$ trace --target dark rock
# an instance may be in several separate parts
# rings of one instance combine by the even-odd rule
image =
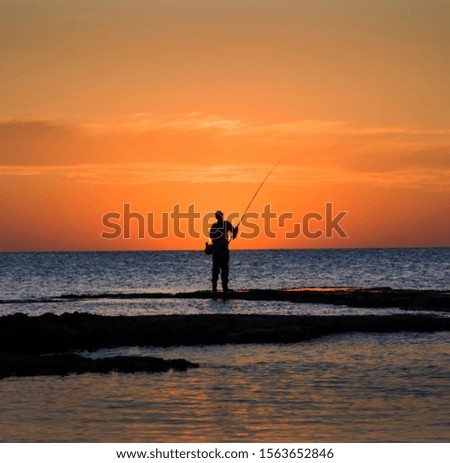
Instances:
[[[63,295],[58,299],[69,300],[98,299],[157,299],[161,298],[170,299],[229,299],[252,300],[286,301],[302,303],[317,303],[343,305],[354,307],[389,308],[397,307],[406,309],[450,311],[450,292],[437,290],[393,289],[389,287],[361,288],[347,287],[341,288],[325,287],[323,288],[300,288],[278,289],[248,289],[214,294],[209,291],[201,291],[174,293],[170,294],[164,293],[120,293],[76,295]]]
[[[57,353],[123,346],[144,346],[203,345],[234,343],[287,343],[304,341],[323,335],[356,331],[365,332],[435,331],[450,331],[450,318],[437,317],[432,315],[402,315],[380,316],[375,315],[359,316],[292,316],[221,314],[194,315],[138,316],[125,317],[121,316],[104,316],[79,313],[57,315],[47,315],[32,317],[16,315],[0,317],[0,353]]]
[[[165,360],[160,358],[148,357],[119,356],[96,359],[91,359],[75,354],[36,355],[32,354],[0,354],[0,378],[15,376],[62,375],[89,373],[108,373],[114,371],[122,373],[127,373],[144,372],[148,373],[159,372],[165,372],[171,369],[180,371],[184,371],[190,368],[195,368],[200,365],[182,359],[170,360]]]

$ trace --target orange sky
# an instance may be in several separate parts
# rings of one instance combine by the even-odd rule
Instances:
[[[201,215],[217,210],[242,212],[264,176],[279,159],[283,158],[250,209],[260,214],[268,202],[276,213],[291,212],[298,223],[309,212],[325,213],[325,203],[333,203],[334,212],[349,211],[340,224],[350,238],[333,237],[285,239],[286,230],[275,226],[276,238],[263,236],[235,241],[234,248],[450,246],[450,54],[450,4],[446,1],[372,0],[235,0],[127,0],[62,2],[58,0],[0,1],[0,89],[0,251],[149,249],[202,249],[204,238],[138,239],[135,220],[130,239],[101,239],[103,215],[129,204],[134,211],[159,217],[179,204],[183,212],[192,204]],[[324,224],[313,222],[313,230]]]

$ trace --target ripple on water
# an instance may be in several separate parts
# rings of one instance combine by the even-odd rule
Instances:
[[[101,351],[90,355],[154,355],[169,358],[182,357],[201,364],[200,369],[160,374],[122,374],[70,376],[66,377],[10,378],[1,381],[2,397],[0,410],[3,422],[9,424],[2,432],[3,441],[162,442],[292,441],[381,442],[397,441],[446,442],[450,434],[450,396],[448,389],[450,346],[447,333],[407,334],[351,335],[334,336],[303,343],[288,345],[248,345],[177,347],[161,349],[127,348]]]

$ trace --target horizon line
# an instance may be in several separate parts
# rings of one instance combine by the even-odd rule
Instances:
[[[350,247],[338,247],[302,248],[253,248],[235,249],[229,250],[233,252],[248,251],[302,251],[341,250],[365,250],[400,249],[450,249],[450,245],[445,245],[441,246],[386,246]],[[117,249],[115,250],[45,250],[23,251],[18,250],[12,251],[0,251],[0,254],[37,253],[103,253],[114,252],[118,253],[131,252],[198,252],[203,253],[203,249]]]

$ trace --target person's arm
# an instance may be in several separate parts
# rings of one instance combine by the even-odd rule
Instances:
[[[231,233],[232,235],[232,239],[235,239],[238,233],[238,231],[239,227],[233,227],[231,223],[228,220],[227,222],[227,232]]]

